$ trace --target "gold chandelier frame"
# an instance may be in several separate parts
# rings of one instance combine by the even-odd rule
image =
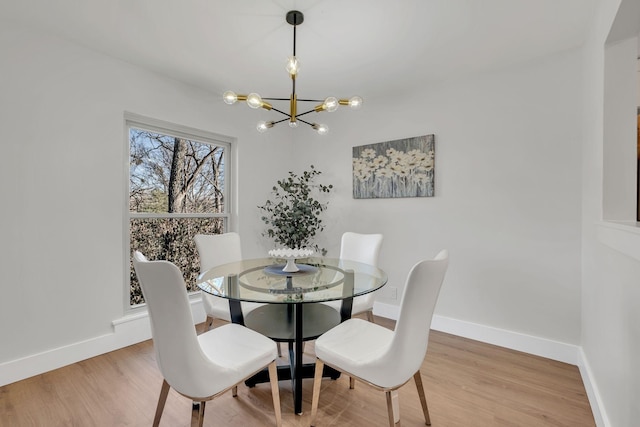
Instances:
[[[232,91],[228,91],[223,94],[223,101],[230,105],[234,104],[238,101],[245,101],[249,107],[254,109],[261,108],[283,114],[285,118],[273,121],[260,121],[257,125],[257,131],[263,132],[282,122],[288,121],[290,127],[296,128],[299,122],[305,123],[322,135],[326,134],[329,130],[328,125],[309,122],[299,117],[312,113],[331,112],[337,110],[339,106],[349,106],[353,109],[359,109],[363,101],[361,97],[355,96],[348,99],[344,98],[328,97],[323,100],[313,99],[298,99],[296,91],[296,78],[300,67],[296,55],[296,27],[304,22],[304,15],[301,11],[291,10],[286,15],[286,21],[293,26],[293,55],[288,58],[286,69],[292,79],[292,91],[289,98],[276,98],[262,97],[256,93],[250,93],[246,95],[237,94]],[[289,112],[282,111],[266,101],[289,101]],[[310,110],[298,113],[298,102],[312,102],[319,103]]]

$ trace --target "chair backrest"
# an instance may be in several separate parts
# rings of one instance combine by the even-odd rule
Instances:
[[[234,232],[219,234],[198,234],[194,236],[196,246],[200,259],[200,271],[201,273],[219,265],[242,260],[242,254],[239,234]]]
[[[351,232],[345,232],[342,236],[341,243],[340,258],[363,263],[375,266],[377,266],[379,254],[383,238],[383,234],[362,234]]]
[[[351,232],[345,232],[342,237],[341,243],[340,258],[372,265],[377,267],[380,249],[383,239],[383,234],[362,234]],[[359,303],[362,307],[372,308],[376,295],[375,291],[358,297]]]
[[[169,385],[179,392],[188,396],[201,397],[207,396],[212,386],[204,382],[203,378],[211,378],[211,370],[217,368],[222,372],[226,369],[214,365],[206,356],[199,345],[192,317],[184,280],[180,269],[169,261],[149,261],[141,252],[135,251],[133,258],[133,264],[149,311],[153,341],[159,368]]]
[[[443,250],[432,260],[424,260],[414,265],[408,275],[400,306],[400,313],[395,327],[393,340],[388,353],[384,356],[393,363],[395,373],[401,381],[405,381],[415,374],[420,367],[426,354],[431,323],[440,289],[448,266],[449,256],[447,250]]]

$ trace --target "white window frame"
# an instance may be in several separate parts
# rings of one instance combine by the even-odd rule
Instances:
[[[234,164],[232,145],[235,139],[231,137],[156,119],[125,111],[124,118],[124,151],[125,165],[123,214],[124,222],[123,226],[124,232],[123,247],[124,259],[123,302],[125,314],[131,314],[141,310],[146,310],[146,303],[134,306],[130,305],[130,272],[129,268],[131,260],[130,233],[130,220],[134,218],[207,217],[224,219],[224,232],[229,231],[233,229],[231,222],[233,217],[232,212],[233,201],[231,197],[234,184],[230,179],[236,175],[232,171]],[[224,203],[224,212],[207,214],[185,214],[131,213],[129,205],[130,179],[130,142],[129,129],[134,128],[220,146],[225,148],[224,187],[223,191]],[[193,295],[199,294],[194,292]]]

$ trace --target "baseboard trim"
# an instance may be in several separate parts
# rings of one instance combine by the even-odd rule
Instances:
[[[515,350],[575,365],[578,365],[578,346],[511,331],[438,315],[434,315],[432,322],[431,329]],[[376,302],[374,306],[374,314],[397,320],[399,307],[393,305]]]
[[[574,365],[578,365],[578,346],[538,337],[493,327],[436,315],[433,319],[432,324],[432,329],[471,339],[554,360]]]
[[[579,359],[578,366],[592,410],[595,422],[597,427],[609,427],[612,425],[604,409],[603,401],[598,388],[594,380],[594,377],[592,371],[582,348],[579,349]]]
[[[112,321],[113,332],[106,334],[14,360],[5,362],[0,364],[0,387],[18,381],[63,367],[77,362],[122,348],[151,338],[151,332],[148,314],[145,310]],[[200,297],[190,299],[194,324],[204,321],[205,316]]]

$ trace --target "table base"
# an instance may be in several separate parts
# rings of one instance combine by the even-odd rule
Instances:
[[[270,304],[259,307],[248,313],[244,318],[245,326],[273,339],[277,342],[289,342],[289,356],[290,366],[278,366],[278,381],[291,380],[293,392],[295,414],[302,414],[302,378],[314,378],[315,364],[302,364],[302,342],[315,339],[341,322],[341,314],[329,306],[318,303],[296,303],[292,304]],[[258,383],[269,382],[268,372],[260,372],[244,382],[247,386],[252,387]],[[335,380],[340,376],[339,372],[326,366],[322,374]]]

